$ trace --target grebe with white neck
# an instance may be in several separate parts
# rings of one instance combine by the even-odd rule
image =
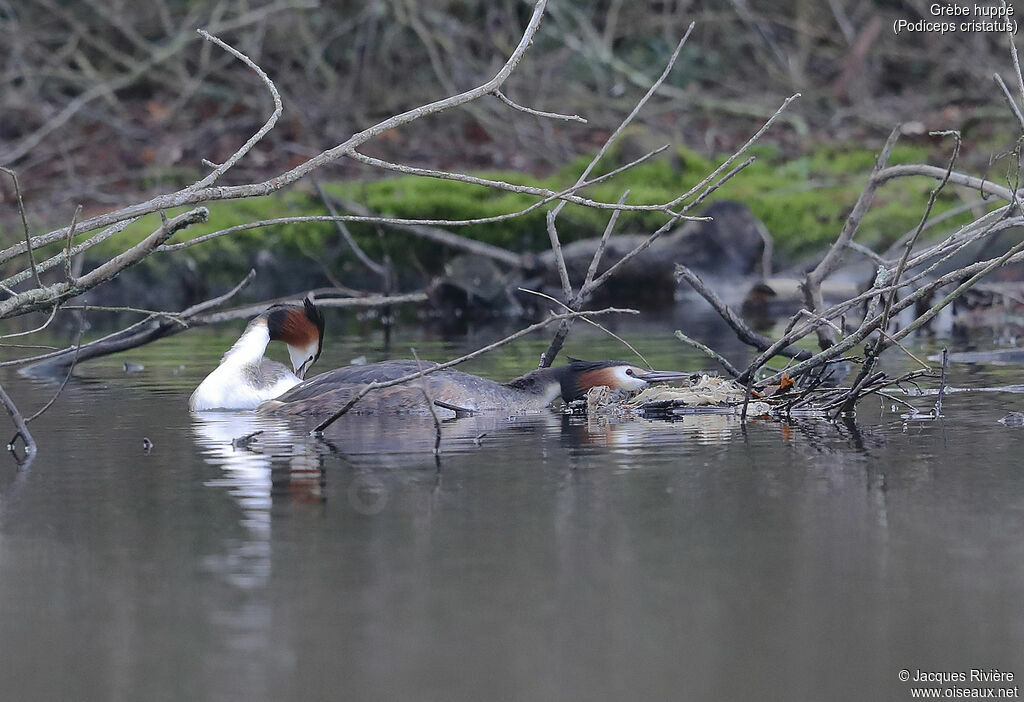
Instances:
[[[274,305],[252,320],[238,340],[224,355],[218,367],[205,378],[189,398],[190,411],[200,411],[217,409],[244,410],[254,409],[262,403],[277,397],[291,388],[300,384],[305,373],[321,354],[324,326],[323,313],[307,298],[302,305],[292,304]],[[275,340],[281,340],[287,345],[292,366],[291,370],[282,364],[263,357],[268,344]]]

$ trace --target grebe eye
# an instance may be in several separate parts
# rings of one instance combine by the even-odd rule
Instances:
[[[625,371],[626,374],[631,376],[635,374],[631,368],[627,368]]]

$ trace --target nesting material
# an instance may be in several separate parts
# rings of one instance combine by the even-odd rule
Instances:
[[[730,380],[714,376],[698,374],[688,387],[674,387],[663,385],[648,387],[642,391],[628,403],[631,407],[644,407],[652,403],[667,406],[699,406],[724,405],[744,401],[745,389]]]
[[[694,412],[731,414],[742,412],[746,389],[730,380],[710,375],[694,374],[690,385],[685,387],[674,387],[666,385],[651,386],[631,397],[621,391],[610,392],[606,387],[592,387],[585,397],[588,414],[632,413],[654,415],[675,415]],[[771,406],[764,401],[752,400],[747,405],[747,415],[754,417],[769,414]]]

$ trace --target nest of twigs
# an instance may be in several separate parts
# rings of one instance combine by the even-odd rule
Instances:
[[[691,414],[715,414],[740,415],[746,417],[810,417],[831,418],[851,392],[850,388],[829,387],[817,382],[800,385],[785,374],[779,383],[760,388],[748,388],[732,380],[711,374],[696,373],[691,376],[689,384],[683,386],[655,385],[635,393],[601,387],[590,388],[585,398],[570,404],[569,409],[597,416],[637,416],[666,419]],[[890,397],[885,391],[896,381],[886,377],[876,379],[877,386],[868,390]],[[892,398],[905,405],[904,400]]]

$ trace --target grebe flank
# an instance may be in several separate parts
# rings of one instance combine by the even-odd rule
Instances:
[[[250,321],[242,335],[224,355],[218,367],[208,375],[191,395],[188,406],[191,411],[219,409],[239,410],[256,408],[261,403],[276,397],[291,388],[300,384],[305,373],[321,354],[324,326],[323,313],[307,298],[303,304],[280,304],[272,306]],[[293,369],[289,370],[284,364],[264,358],[266,347],[273,339],[282,341],[287,345]]]
[[[448,368],[396,386],[374,390],[354,405],[352,412],[359,414],[428,412],[420,386],[424,384],[432,400],[475,411],[499,411],[511,413],[539,411],[559,397],[568,402],[583,397],[591,387],[606,386],[612,389],[639,390],[654,382],[667,382],[689,378],[691,373],[670,371],[651,371],[620,361],[585,361],[570,359],[570,364],[534,370],[506,383],[502,383]],[[308,415],[330,414],[338,410],[366,383],[394,380],[437,364],[407,360],[396,360],[360,366],[348,366],[321,373],[257,407],[259,412],[275,414]]]

